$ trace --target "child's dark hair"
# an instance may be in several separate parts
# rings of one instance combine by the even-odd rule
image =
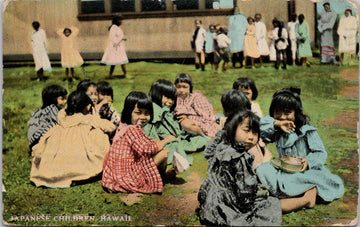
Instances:
[[[246,118],[248,117],[249,119],[249,130],[259,135],[260,129],[260,120],[259,116],[258,116],[250,110],[244,110],[246,111],[241,111],[234,114],[227,118],[226,122],[224,126],[224,132],[223,137],[225,141],[233,146],[235,146],[236,140],[235,142],[235,137],[238,125]]]
[[[90,87],[92,85],[97,87],[97,85],[93,80],[89,79],[85,79],[81,81],[80,81],[78,85],[77,86],[77,90],[78,90],[82,91],[87,92],[88,87]]]
[[[302,102],[300,96],[301,90],[298,88],[289,87],[291,88],[285,88],[281,90],[276,92],[273,96],[269,111],[271,117],[274,117],[274,114],[275,110],[294,110],[295,112],[295,122],[294,122],[296,127],[295,131],[298,132],[299,128],[309,122],[309,116],[308,116],[303,113],[303,109]]]
[[[99,94],[110,96],[113,101],[113,91],[112,87],[110,83],[106,81],[101,81],[97,83],[97,90]]]
[[[72,115],[76,113],[81,113],[90,103],[92,107],[94,106],[91,97],[85,92],[80,90],[76,90],[72,92],[71,92],[68,98],[67,103],[67,107],[65,110],[66,114],[68,115]]]
[[[188,83],[190,86],[190,93],[192,93],[193,89],[192,79],[190,75],[185,73],[180,73],[182,74],[179,74],[176,78],[174,83],[175,85],[181,82],[186,83]]]
[[[122,22],[123,18],[123,17],[119,15],[115,15],[117,16],[114,16],[112,20],[112,24],[109,28],[110,31],[112,25],[120,26]]]
[[[42,91],[42,99],[43,103],[42,108],[44,108],[52,104],[57,105],[57,98],[61,96],[66,96],[68,92],[67,91],[65,88],[60,85],[56,84],[51,84],[53,85],[47,85]]]
[[[39,29],[40,25],[41,24],[37,21],[33,21],[32,24],[32,25],[35,30]]]
[[[223,93],[221,97],[221,101],[223,109],[224,115],[227,116],[234,114],[238,112],[251,109],[251,104],[248,98],[241,90],[236,89],[232,89]]]
[[[150,113],[150,118],[149,122],[151,122],[153,118],[153,107],[152,102],[150,98],[145,92],[139,91],[131,91],[126,97],[125,99],[124,106],[121,116],[121,122],[130,125],[131,123],[131,116],[136,104],[139,109],[145,109],[149,111]]]
[[[248,89],[250,88],[252,92],[252,96],[251,99],[255,101],[258,95],[258,91],[255,85],[255,83],[253,79],[245,77],[241,77],[243,78],[238,78],[233,84],[233,89],[241,89],[241,87],[245,87],[243,88]]]
[[[162,97],[163,95],[166,97],[174,100],[174,105],[170,108],[173,109],[175,108],[175,104],[177,97],[177,90],[174,84],[170,81],[166,79],[160,79],[153,83],[153,84],[150,89],[149,95],[152,101],[158,105],[162,107]]]
[[[72,31],[70,28],[64,28],[63,33],[64,34],[67,32],[65,31],[69,31],[71,35]]]

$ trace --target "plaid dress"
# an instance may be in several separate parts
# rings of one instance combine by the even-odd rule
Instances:
[[[158,148],[155,142],[146,136],[141,127],[137,125],[128,125],[120,123],[113,141],[108,153],[105,158],[103,168],[102,186],[112,191],[129,192],[151,193],[162,192],[163,190],[163,183],[155,162],[152,157],[153,154],[158,152]]]
[[[175,115],[187,115],[188,118],[192,120],[202,129],[206,136],[213,137],[217,131],[215,119],[213,111],[213,106],[204,94],[200,90],[194,91],[184,98],[179,96],[177,98],[177,102],[175,110]]]

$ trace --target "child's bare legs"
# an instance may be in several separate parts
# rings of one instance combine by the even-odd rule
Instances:
[[[185,118],[180,121],[180,123],[181,127],[187,131],[192,133],[195,134],[204,134],[201,128],[192,120],[188,118]]]
[[[160,174],[162,176],[163,182],[166,182],[176,176],[176,172],[174,168],[170,169],[171,170],[166,171],[167,165],[168,154],[168,150],[167,148],[163,148],[163,149],[153,156],[153,159],[156,164]]]
[[[111,77],[113,74],[115,67],[115,65],[111,65],[110,68],[109,75],[107,76]]]
[[[262,56],[260,54],[259,61],[260,63],[260,67],[264,66],[263,65],[262,60]]]
[[[43,80],[44,79],[43,74],[44,70],[43,72],[43,68],[42,68],[38,70],[37,73],[37,77],[41,80]]]
[[[254,59],[255,58],[251,57],[251,64],[253,69],[255,67],[254,63]]]
[[[312,208],[315,206],[317,191],[316,186],[313,186],[313,187],[309,189],[305,192],[303,196],[299,197],[295,197],[280,199],[282,211],[284,213],[286,213],[297,210],[304,207],[308,208]]]
[[[343,63],[344,53],[341,53],[340,56],[340,64],[343,65]]]
[[[126,69],[125,64],[122,64],[121,67],[122,67],[123,75],[124,76],[126,76]]]
[[[74,68],[70,68],[71,74],[71,78],[74,78]]]

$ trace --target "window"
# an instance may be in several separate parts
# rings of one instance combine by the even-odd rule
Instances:
[[[111,3],[112,12],[134,12],[135,10],[135,0],[112,0]]]
[[[79,13],[78,18],[80,21],[87,20],[108,20],[114,15],[121,13],[124,19],[156,17],[176,17],[199,16],[207,16],[210,14],[215,16],[220,15],[232,15],[233,4],[235,0],[78,0],[79,4]]]

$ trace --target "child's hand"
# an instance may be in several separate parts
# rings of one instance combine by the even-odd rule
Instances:
[[[167,142],[171,141],[172,140],[176,140],[177,138],[177,137],[173,135],[169,135],[165,137],[164,138],[163,140]]]
[[[308,166],[308,162],[307,162],[306,158],[302,158],[302,161],[301,161],[303,164],[303,168],[300,170],[302,171],[306,170]]]
[[[262,154],[261,150],[259,146],[255,146],[251,148],[247,151],[253,154],[254,155],[254,159],[253,164],[254,169],[265,160],[263,160],[264,156]]]
[[[274,126],[277,127],[281,128],[283,131],[288,132],[293,132],[295,129],[295,125],[293,121],[283,120],[275,120],[274,122]]]
[[[187,118],[188,117],[184,114],[182,115],[178,115],[177,118],[179,121],[180,122]]]

